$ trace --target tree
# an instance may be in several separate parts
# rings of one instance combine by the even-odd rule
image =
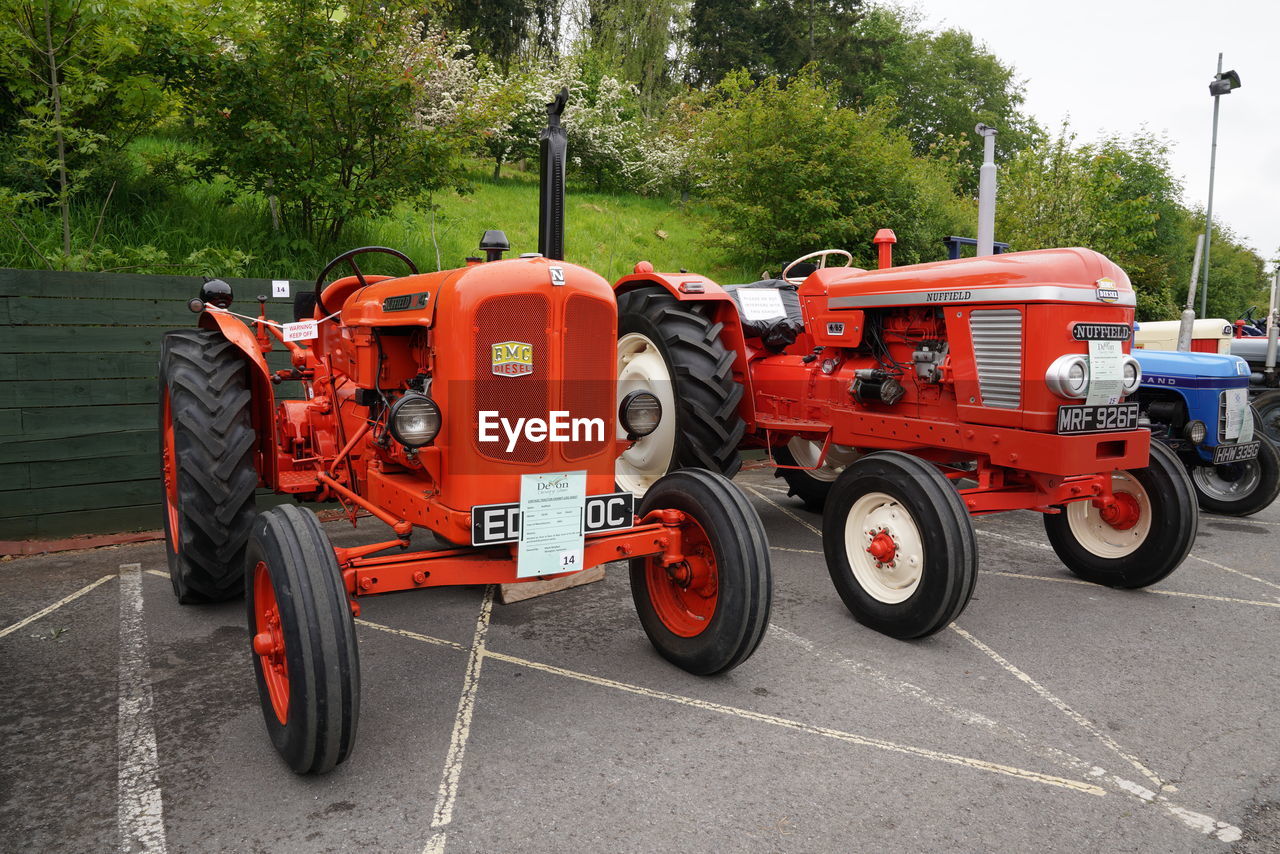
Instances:
[[[246,14],[258,25],[242,33],[216,56],[205,87],[192,95],[201,134],[210,151],[205,173],[224,172],[244,188],[279,198],[284,224],[310,238],[332,243],[352,217],[388,210],[394,203],[441,187],[465,183],[458,160],[475,134],[465,123],[444,127],[426,124],[420,115],[423,87],[449,58],[432,51],[441,44],[424,39],[414,8],[408,3],[371,0],[255,0]]]
[[[110,156],[126,146],[138,133],[150,127],[168,103],[162,82],[130,60],[140,52],[137,40],[144,4],[127,0],[105,4],[76,0],[3,0],[0,4],[0,74],[7,104],[5,134],[7,184],[18,189],[16,202],[49,202],[59,211],[62,231],[61,256],[63,266],[73,265],[71,203]]]
[[[710,107],[699,122],[699,172],[708,200],[714,204],[716,232],[733,255],[744,263],[774,266],[811,250],[836,246],[851,251],[856,262],[868,267],[873,261],[870,239],[878,228],[889,227],[897,232],[896,259],[902,264],[942,258],[942,236],[969,228],[969,213],[954,193],[950,164],[915,156],[905,133],[893,127],[893,109],[881,105],[861,113],[839,105],[837,92],[810,69],[785,85],[773,76],[756,85],[745,73],[730,74],[712,94]]]

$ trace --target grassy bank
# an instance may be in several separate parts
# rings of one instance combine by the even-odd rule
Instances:
[[[483,231],[494,228],[505,230],[515,253],[537,250],[538,189],[536,175],[509,168],[495,181],[484,163],[475,163],[471,193],[444,192],[416,204],[399,205],[385,215],[351,223],[338,244],[323,247],[273,230],[267,201],[257,194],[240,193],[225,180],[206,182],[141,168],[143,163],[186,145],[180,141],[157,137],[140,140],[129,152],[135,164],[134,177],[117,183],[105,208],[101,198],[76,204],[73,211],[73,268],[128,272],[308,278],[336,253],[359,245],[384,245],[405,251],[423,271],[454,267],[474,253]],[[630,271],[636,260],[650,260],[657,269],[690,268],[722,281],[749,281],[756,273],[726,262],[711,244],[703,208],[629,194],[592,192],[570,186],[566,206],[566,257],[611,279]],[[0,267],[61,268],[61,223],[55,211],[27,209],[20,217],[7,213],[0,223]]]

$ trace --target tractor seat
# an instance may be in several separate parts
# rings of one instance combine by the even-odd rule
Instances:
[[[795,341],[797,337],[804,329],[803,318],[797,286],[780,279],[767,279],[748,284],[726,285],[723,289],[733,296],[741,319],[745,338],[750,339],[759,339],[765,348],[778,353]],[[740,291],[775,290],[780,297],[784,316],[764,317],[754,302],[745,303]]]

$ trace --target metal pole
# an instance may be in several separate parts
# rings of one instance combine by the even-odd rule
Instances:
[[[1202,252],[1204,245],[1204,234],[1197,234],[1196,242],[1186,304],[1182,313],[1176,349],[1185,352],[1190,351],[1195,317],[1194,302]]]
[[[1277,308],[1277,292],[1280,287],[1280,262],[1278,262],[1272,284],[1269,307],[1266,354],[1264,364],[1265,383],[1269,387],[1274,387],[1274,379],[1277,357],[1278,338],[1280,338],[1280,315]]]
[[[995,137],[997,130],[980,122],[974,130],[983,137],[984,155],[983,164],[980,170],[979,197],[979,205],[976,256],[993,255],[996,192]]]
[[[1214,178],[1215,174],[1220,95],[1214,95],[1214,103],[1211,154],[1211,162],[1206,213],[1206,222],[1204,248],[1204,278],[1201,296],[1201,317],[1207,317],[1207,298],[1209,287],[1210,250],[1212,221]],[[1222,73],[1223,55],[1220,51],[1218,56],[1217,73]]]

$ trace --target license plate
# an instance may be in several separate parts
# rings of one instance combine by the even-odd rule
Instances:
[[[1137,427],[1139,414],[1139,403],[1133,403],[1094,405],[1063,405],[1058,408],[1057,430],[1058,434],[1073,434],[1133,430]]]
[[[518,541],[520,537],[521,513],[519,503],[474,506],[472,510],[472,546],[486,546]],[[634,524],[634,495],[628,492],[604,495],[588,496],[584,505],[583,531],[586,535],[631,528]]]
[[[1258,458],[1260,448],[1260,442],[1249,442],[1238,444],[1216,446],[1214,450],[1213,465],[1220,465],[1245,461]]]

